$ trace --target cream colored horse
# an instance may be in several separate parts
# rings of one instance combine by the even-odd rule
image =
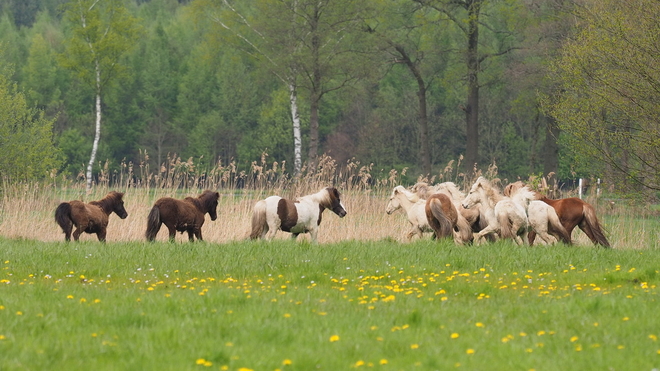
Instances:
[[[537,196],[536,192],[530,190],[527,186],[523,186],[521,182],[516,182],[505,187],[504,194],[511,197],[514,201],[522,205],[526,210],[528,217],[530,228],[538,235],[541,240],[541,244],[552,244],[561,241],[567,244],[571,244],[571,238],[567,231],[561,223],[559,218],[554,208],[543,201],[537,200]]]
[[[416,235],[422,238],[424,232],[433,232],[428,222],[425,210],[426,201],[421,199],[415,194],[407,190],[402,186],[396,186],[392,191],[386,210],[387,214],[391,214],[402,207],[406,213],[411,226],[410,232],[406,234],[406,238],[410,240]]]
[[[526,237],[528,225],[528,220],[526,212],[523,206],[513,201],[511,198],[503,196],[487,179],[480,176],[473,185],[465,199],[463,200],[462,204],[467,210],[479,204],[481,208],[481,213],[485,218],[488,225],[482,230],[475,234],[475,241],[479,242],[484,236],[496,234],[501,238],[510,238],[520,245],[524,244],[521,236]]]
[[[480,229],[477,224],[480,218],[480,209],[478,205],[470,209],[465,209],[461,204],[465,197],[465,195],[454,182],[445,182],[431,186],[424,182],[420,182],[411,187],[411,191],[423,199],[427,199],[432,195],[436,193],[443,193],[449,196],[459,212],[467,221],[471,226],[475,226],[473,229],[479,230],[485,227],[485,223]]]

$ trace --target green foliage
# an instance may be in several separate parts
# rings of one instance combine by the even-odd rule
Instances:
[[[25,94],[19,91],[16,84],[10,82],[5,75],[6,70],[0,70],[0,153],[0,176],[14,180],[37,179],[47,178],[53,170],[57,170],[59,163],[58,151],[54,147],[52,137],[53,120],[45,118],[43,112],[29,106]]]
[[[660,143],[660,130],[658,124],[660,113],[658,84],[660,84],[660,69],[657,62],[658,42],[656,35],[660,32],[660,4],[654,1],[638,0],[624,2],[605,0],[588,2],[589,6],[575,8],[579,21],[575,38],[563,48],[561,57],[554,63],[555,78],[560,81],[559,92],[556,97],[549,98],[547,105],[549,112],[556,117],[562,128],[577,138],[580,144],[573,149],[591,160],[607,164],[604,174],[621,185],[631,182],[653,189],[660,189],[660,163],[657,150]]]

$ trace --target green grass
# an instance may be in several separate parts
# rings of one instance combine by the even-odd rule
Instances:
[[[348,370],[357,369],[408,370],[582,370],[586,369],[647,370],[660,367],[660,320],[657,314],[660,249],[608,250],[589,246],[517,247],[506,242],[476,247],[461,247],[427,240],[405,245],[390,241],[311,245],[292,241],[181,244],[155,243],[53,243],[0,239],[0,370],[241,370]]]

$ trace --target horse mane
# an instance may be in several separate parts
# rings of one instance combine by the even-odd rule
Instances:
[[[94,205],[100,207],[105,213],[110,214],[114,209],[114,205],[121,201],[124,193],[114,191],[110,191],[105,197],[100,200],[94,201],[89,202],[90,205]]]
[[[516,182],[508,184],[504,189],[503,194],[510,197],[517,192],[522,188],[526,188],[534,195],[533,199],[537,200],[541,200],[544,196],[538,192],[533,190],[532,190],[521,181],[516,181]]]
[[[404,187],[400,185],[394,188],[394,190],[399,190],[410,202],[414,203],[420,200],[420,198],[417,194],[412,192],[408,190]]]
[[[480,187],[485,190],[487,199],[491,206],[493,206],[502,199],[502,195],[487,179],[482,176],[480,176],[471,188],[471,192],[476,190],[479,186]]]
[[[326,187],[316,193],[296,198],[298,201],[306,199],[309,199],[328,209],[332,209],[333,205],[333,198],[332,193],[336,192],[339,197],[340,195],[339,191],[334,187]]]
[[[436,190],[440,191],[444,190],[448,192],[454,199],[461,200],[465,198],[465,195],[454,182],[444,182],[435,186]]]
[[[526,186],[522,186],[508,196],[517,203],[525,204],[529,204],[530,201],[536,199],[536,193],[532,191]]]
[[[218,199],[217,192],[216,192],[210,190],[206,190],[196,198],[191,197],[187,197],[184,199],[194,204],[199,210],[205,211],[211,209],[214,203]]]

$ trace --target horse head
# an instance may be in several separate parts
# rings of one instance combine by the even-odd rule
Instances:
[[[486,179],[480,176],[477,180],[473,185],[465,198],[462,203],[462,205],[466,210],[478,203],[482,202],[486,193],[487,189],[490,189],[490,185]]]
[[[218,192],[214,192],[209,190],[205,190],[199,198],[203,206],[203,210],[208,213],[212,221],[215,221],[217,218],[217,208],[219,197],[220,196]]]
[[[116,213],[121,219],[125,219],[128,215],[127,211],[125,210],[123,198],[124,194],[120,192],[112,191],[105,197],[110,199],[112,203],[112,211]]]
[[[340,197],[341,195],[337,189],[333,187],[326,188],[328,193],[330,201],[330,209],[337,215],[342,219],[347,213],[341,201]]]
[[[389,199],[388,206],[387,204],[386,212],[388,215],[401,208],[401,202],[399,198],[400,196],[398,195],[404,194],[405,188],[402,186],[396,186],[393,190]]]

